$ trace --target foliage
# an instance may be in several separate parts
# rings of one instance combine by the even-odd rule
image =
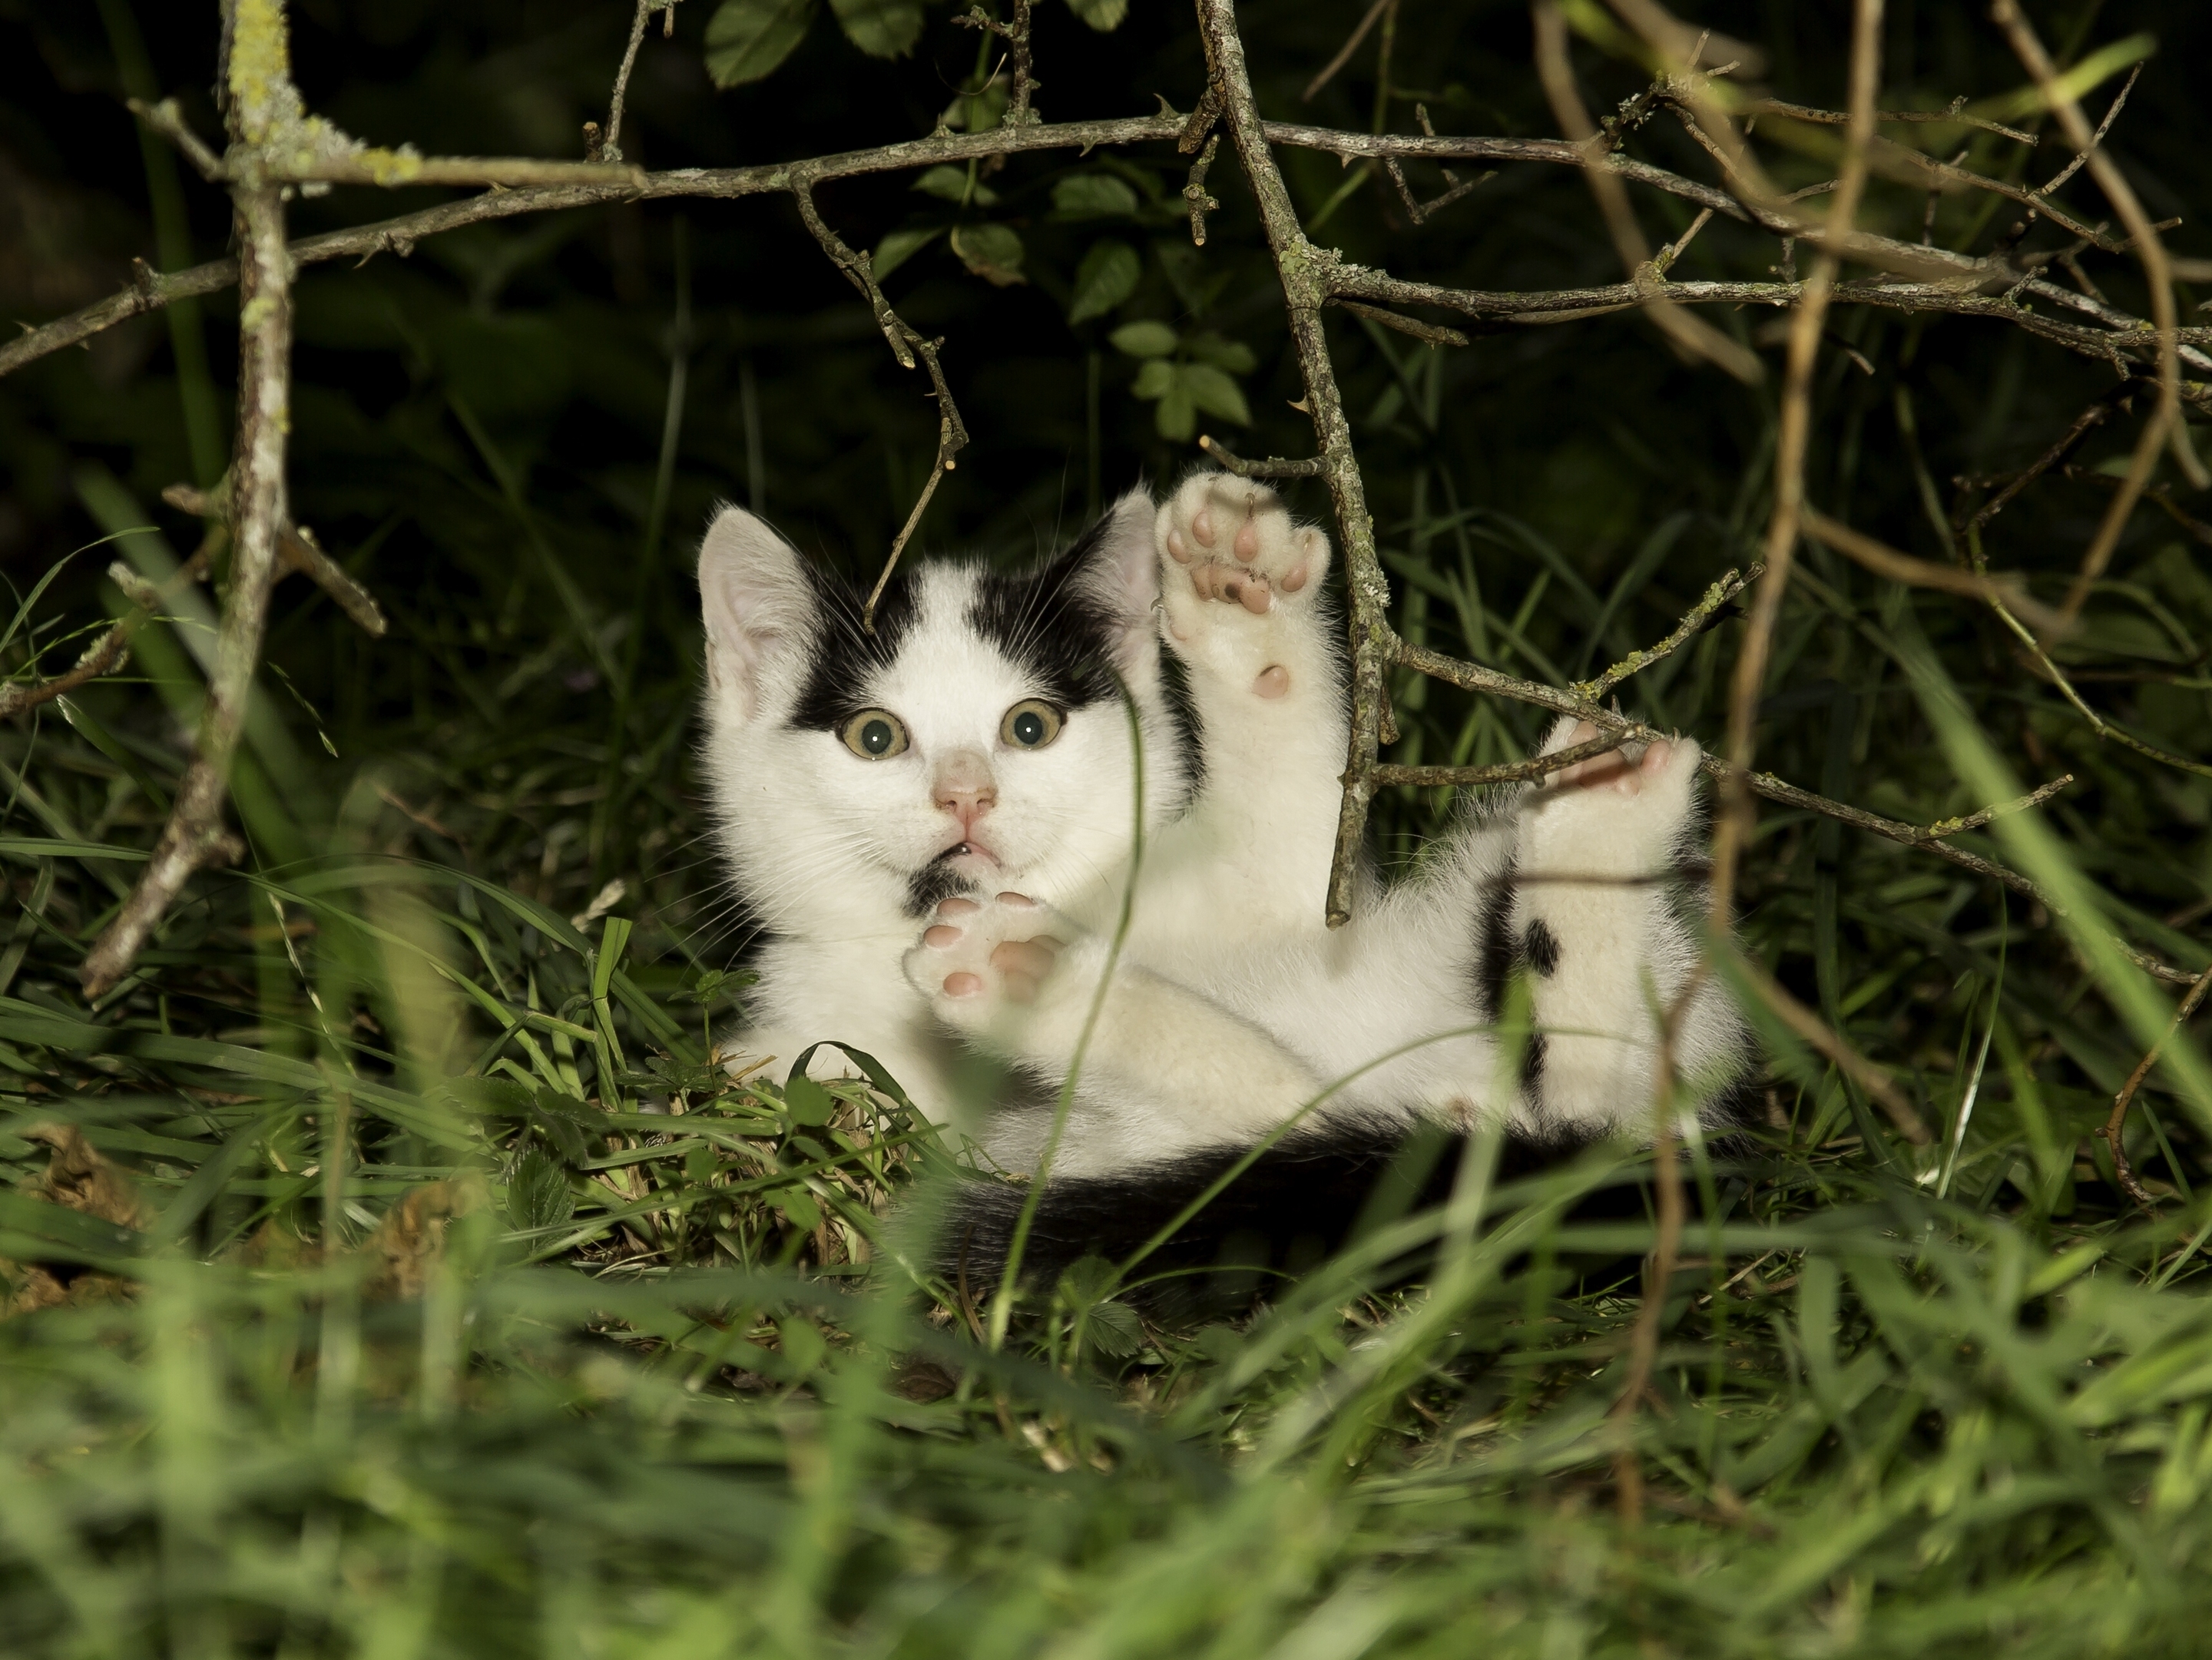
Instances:
[[[2094,915],[2167,961],[2199,967],[2212,824],[2204,503],[2170,465],[2059,660],[2105,720],[2179,757],[2166,766],[2107,743],[1986,617],[1948,596],[1906,592],[1810,546],[1790,589],[1763,711],[1760,765],[1827,794],[1922,824],[2074,773],[2051,809],[1961,841],[2079,895],[2071,946],[2059,922],[1923,854],[1772,808],[1746,870],[1750,953],[1887,1067],[1943,1134],[1923,1163],[1824,1061],[1770,1032],[1763,1120],[1741,1147],[1696,1147],[1680,1272],[1661,1289],[1655,1397],[1615,1414],[1650,1231],[1641,1159],[1604,1151],[1533,1177],[1482,1180],[1465,1211],[1391,1221],[1246,1319],[1171,1328],[1114,1301],[1095,1263],[1031,1299],[996,1353],[957,1283],[914,1288],[933,1186],[958,1157],[895,1089],[729,1079],[708,1061],[744,995],[744,920],[731,914],[699,806],[688,723],[699,660],[684,546],[718,496],[748,500],[857,570],[872,569],[934,454],[936,414],[781,206],[629,205],[481,227],[301,283],[295,511],[393,618],[382,642],[295,581],[281,593],[236,793],[248,858],[199,880],[137,973],[96,1005],[75,970],[150,844],[175,789],[211,616],[197,588],[139,633],[128,672],[0,728],[0,854],[18,903],[0,931],[0,1252],[18,1313],[0,1323],[0,1647],[11,1654],[2193,1654],[2212,1519],[2203,1104],[2162,1065],[2138,1097],[2125,1145],[2159,1204],[2130,1205],[2092,1131],[2170,1006],[2096,941]],[[1304,453],[1301,393],[1251,204],[1226,155],[1208,177],[1225,205],[1192,247],[1181,192],[1188,161],[1159,149],[1018,159],[824,190],[822,202],[945,358],[975,441],[933,500],[924,541],[1015,560],[1063,542],[1139,472],[1188,465],[1206,423],[1245,423],[1255,453]],[[1557,684],[1662,636],[1717,574],[1755,550],[1771,483],[1773,397],[1677,362],[1634,314],[1483,335],[1450,352],[1332,313],[1329,325],[1388,568],[1415,639]],[[198,526],[159,505],[162,486],[220,472],[235,319],[227,294],[128,325],[0,382],[0,552],[16,594],[3,666],[64,667],[125,600],[107,564],[160,581]],[[190,8],[0,6],[0,277],[13,315],[49,316],[106,293],[142,251],[168,267],[222,249],[220,199],[181,182],[114,100],[173,90],[207,132],[208,20]],[[674,40],[647,31],[623,147],[649,167],[793,157],[997,123],[994,40],[913,7],[680,9]],[[1932,559],[1947,558],[1956,480],[2015,471],[2112,380],[2017,330],[1844,310],[1824,355],[1812,498]],[[319,108],[376,140],[430,151],[574,155],[631,21],[625,7],[375,2],[295,9],[301,78]],[[1456,0],[1393,14],[1310,106],[1305,85],[1363,9],[1251,4],[1244,10],[1270,115],[1405,129],[1551,134],[1519,11]],[[1618,259],[1580,181],[1510,167],[1441,217],[1407,224],[1380,173],[1285,153],[1300,212],[1346,257],[1485,289],[1616,280]],[[2204,19],[2183,7],[2038,9],[2063,62],[2126,27],[2160,36],[2115,141],[2155,212],[2200,211]],[[1043,7],[1039,98],[1053,119],[1193,104],[1197,48],[1181,14]],[[1983,533],[1999,567],[2055,599],[2091,535],[2140,405]],[[1999,98],[2021,75],[1977,17],[1922,8],[1888,46],[1890,108]],[[1525,753],[1534,713],[1408,677],[1394,760],[1486,763]],[[1783,96],[1841,103],[1841,17],[1716,4],[1703,19],[1765,50]],[[1653,721],[1717,740],[1740,623],[1732,618],[1622,690]],[[1716,222],[1675,275],[1764,276],[1775,244]],[[1379,833],[1395,862],[1456,809],[1439,793],[1394,792]],[[1907,126],[1985,171],[2054,172],[1988,132]],[[2007,232],[1995,198],[1938,200],[1933,234],[1981,249]],[[413,207],[340,192],[295,205],[301,232]],[[1642,68],[1592,52],[1579,60],[1595,106],[1627,94]],[[1925,198],[1878,184],[1881,228],[1917,236]],[[1630,1438],[1646,1487],[1640,1524],[1617,1508],[1618,1452]],[[2144,310],[2124,262],[2092,260],[2115,302]],[[1701,158],[1656,124],[1638,139],[1694,173]],[[1637,198],[1648,228],[1679,235],[1689,211]],[[1434,1264],[1408,1286],[1381,1270],[1418,1247]],[[1816,182],[1822,155],[1776,163],[1788,187]],[[1706,314],[1765,347],[1765,319]]]

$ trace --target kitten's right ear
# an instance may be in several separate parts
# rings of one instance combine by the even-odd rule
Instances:
[[[762,520],[742,509],[726,506],[714,518],[701,546],[698,572],[710,681],[723,712],[740,723],[753,720],[762,706],[765,680],[779,663],[807,647],[817,624],[816,597],[797,551]]]

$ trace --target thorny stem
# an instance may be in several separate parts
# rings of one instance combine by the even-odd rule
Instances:
[[[1650,648],[1636,651],[1590,681],[1576,683],[1568,687],[1571,693],[1589,703],[1598,703],[1620,683],[1664,660],[1711,624],[1720,609],[1763,575],[1764,567],[1753,563],[1747,574],[1730,569],[1711,585],[1672,633]]]
[[[1223,113],[1259,209],[1264,233],[1284,289],[1290,326],[1306,391],[1305,402],[1344,544],[1353,663],[1348,759],[1326,909],[1328,926],[1340,927],[1350,917],[1352,892],[1370,800],[1382,717],[1382,673],[1393,637],[1386,619],[1390,593],[1376,551],[1372,522],[1329,356],[1321,307],[1330,295],[1337,255],[1307,240],[1267,143],[1255,101],[1231,0],[1197,0],[1198,19],[1212,81],[1219,89]]]
[[[209,550],[206,544],[177,568],[173,575],[158,588],[132,595],[134,605],[129,614],[118,619],[64,673],[44,682],[0,686],[0,720],[64,696],[92,680],[119,669],[127,662],[129,642],[138,629],[155,614],[162,603],[191,582],[204,578],[209,568]],[[118,579],[127,566],[111,566],[111,576]]]

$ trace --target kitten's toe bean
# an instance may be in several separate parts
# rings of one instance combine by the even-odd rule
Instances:
[[[963,971],[946,976],[942,984],[946,996],[961,999],[971,998],[981,994],[984,988],[983,980],[976,974]]]
[[[1232,545],[1232,550],[1236,558],[1249,563],[1257,557],[1260,545],[1258,528],[1255,520],[1248,516],[1237,529]]]
[[[935,949],[946,949],[957,944],[963,937],[963,930],[955,927],[939,924],[925,930],[922,937],[925,944]]]
[[[1021,974],[1038,981],[1049,972],[1056,959],[1055,941],[1039,939],[1028,941],[1004,941],[994,948],[988,959],[992,966],[1008,975]]]
[[[1199,511],[1190,522],[1193,534],[1201,545],[1210,548],[1215,544],[1215,532],[1211,509]]]
[[[1272,605],[1273,597],[1269,589],[1262,582],[1248,581],[1236,597],[1239,599],[1246,610],[1255,615],[1265,614]]]
[[[1017,909],[1035,909],[1037,902],[1029,897],[1012,891],[1002,891],[996,897],[999,902]]]
[[[1290,677],[1286,669],[1279,665],[1272,665],[1262,670],[1255,680],[1253,690],[1260,698],[1270,700],[1280,699],[1287,694],[1290,685]]]
[[[965,897],[953,897],[940,901],[937,908],[937,914],[941,919],[973,915],[981,908],[977,901]]]
[[[1167,537],[1166,545],[1170,556],[1179,563],[1188,564],[1193,556],[1188,546],[1179,532],[1171,531]]]
[[[1642,770],[1647,774],[1656,775],[1664,770],[1673,757],[1674,747],[1670,742],[1662,739],[1652,742],[1647,748],[1639,763]]]
[[[1281,591],[1286,593],[1294,593],[1301,590],[1309,580],[1309,569],[1305,564],[1301,563],[1280,578],[1278,584]]]

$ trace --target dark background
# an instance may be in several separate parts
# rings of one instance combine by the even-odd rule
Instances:
[[[304,583],[279,592],[268,654],[303,762],[274,786],[305,848],[372,782],[395,806],[378,830],[574,909],[613,875],[647,884],[657,946],[674,962],[726,963],[689,769],[696,635],[688,562],[712,502],[752,501],[810,551],[872,572],[927,473],[937,425],[922,374],[904,373],[784,198],[609,207],[469,228],[360,267],[316,265],[301,277],[291,476],[295,510],[392,613],[391,637],[371,643]],[[1766,516],[1778,350],[1771,314],[1713,312],[1777,370],[1762,390],[1681,362],[1634,315],[1489,333],[1442,354],[1331,313],[1331,337],[1408,635],[1545,681],[1581,674],[1662,635],[1719,571],[1752,557]],[[1310,451],[1275,284],[1233,156],[1215,165],[1212,237],[1193,252],[1181,211],[1184,164],[1160,145],[1116,156],[1021,159],[984,179],[1026,247],[1024,284],[990,286],[936,242],[888,279],[892,301],[934,336],[974,441],[928,513],[920,547],[1020,559],[1068,539],[1103,496],[1191,465],[1196,449],[1161,437],[1110,331],[1149,318],[1248,347],[1251,431],[1201,420],[1254,453]],[[2100,746],[1981,616],[1954,599],[1901,596],[1817,550],[1804,562],[1834,603],[1795,593],[1778,642],[1760,763],[1807,786],[1917,822],[1971,808],[1875,641],[1910,603],[2001,749],[2029,781],[2076,772],[2055,820],[2148,944],[2194,966],[2212,799],[2205,778]],[[1933,1098],[2001,938],[2014,942],[2010,1015],[2059,1112],[2088,1122],[2128,1060],[2055,939],[1993,891],[1928,859],[1769,809],[1747,872],[1748,935],[1770,964]],[[223,251],[228,203],[140,137],[121,93],[171,94],[213,136],[214,6],[0,3],[0,301],[8,317],[39,322],[112,292],[137,254],[170,269]],[[311,106],[361,137],[436,152],[574,155],[605,102],[630,16],[619,0],[302,0],[294,8],[296,76]],[[1944,556],[1913,478],[1907,419],[1947,506],[1956,478],[2023,465],[2112,382],[2112,370],[1990,322],[1843,309],[1821,363],[1809,494],[1823,508],[1923,557]],[[18,592],[109,526],[86,507],[102,469],[181,552],[198,528],[158,502],[161,486],[217,472],[227,452],[236,327],[229,295],[131,323],[0,381],[0,566]],[[975,68],[978,39],[936,8],[915,58],[863,58],[826,18],[775,76],[718,93],[700,62],[709,0],[688,0],[672,41],[648,32],[622,143],[647,167],[735,165],[871,145],[927,133]],[[1347,176],[1330,157],[1281,158],[1315,239],[1404,276],[1492,289],[1616,281],[1620,271],[1583,181],[1567,169],[1510,167],[1431,223],[1415,228],[1379,174],[1328,208]],[[2205,757],[2212,552],[2145,508],[2069,656],[2090,697],[2154,743]],[[2206,9],[2179,3],[2031,8],[2061,59],[2142,29],[2160,44],[2111,145],[2179,253],[2211,256],[2212,118],[2192,74],[2212,52]],[[1384,124],[1411,131],[1418,97],[1443,131],[1552,136],[1520,6],[1438,0],[1403,8]],[[1141,3],[1117,32],[1095,33],[1051,0],[1038,9],[1039,106],[1054,121],[1192,106],[1201,71],[1188,13]],[[1376,39],[1310,104],[1298,93],[1364,9],[1339,3],[1250,4],[1242,16],[1266,113],[1364,130],[1379,119]],[[2016,88],[2024,77],[1976,4],[1892,6],[1884,105],[1932,107]],[[1778,96],[1841,105],[1847,5],[1708,6],[1698,19],[1761,46]],[[2057,596],[2108,497],[2092,485],[2050,480],[1995,523],[1990,556]],[[1535,714],[1408,684],[1401,759],[1504,758],[1538,732]],[[1737,622],[1629,687],[1638,709],[1717,742]],[[953,210],[893,174],[823,187],[823,210],[855,247]],[[149,840],[160,815],[94,757],[40,776],[47,796],[107,836]],[[173,774],[181,739],[145,686],[124,681],[82,698],[134,766]],[[1067,289],[1085,250],[1109,234],[1144,252],[1139,288],[1113,315],[1070,326]],[[1675,274],[1764,277],[1778,246],[1723,220],[1707,227]],[[680,289],[689,284],[689,382],[664,530],[652,514]],[[299,234],[410,210],[442,193],[345,190],[294,207]],[[1147,203],[1136,216],[1073,219],[1053,207],[1054,185],[1076,173],[1120,177]],[[2013,217],[1995,197],[1952,197],[1936,220],[1943,243],[1985,249]],[[43,609],[81,624],[100,614],[106,550],[76,559]],[[1642,84],[1641,70],[1577,46],[1587,101],[1601,112]],[[1969,165],[2040,180],[2064,154],[1980,137]],[[1382,804],[1382,833],[1402,853],[1445,806],[1407,793]],[[1711,165],[1663,118],[1632,149],[1698,178]],[[1917,235],[1923,198],[1877,183],[1867,215],[1890,234]],[[1640,191],[1636,210],[1654,242],[1688,224],[1686,204]],[[2091,273],[2120,306],[2146,311],[2132,265],[2093,255]],[[2084,464],[2125,456],[2137,429],[2124,419],[2092,439]],[[1826,161],[1769,150],[1785,186],[1827,176]],[[2084,176],[2065,198],[2092,221],[2111,216]],[[282,859],[284,836],[252,825],[258,858]],[[179,205],[165,243],[153,210],[167,191]],[[26,727],[11,764],[40,753]]]

